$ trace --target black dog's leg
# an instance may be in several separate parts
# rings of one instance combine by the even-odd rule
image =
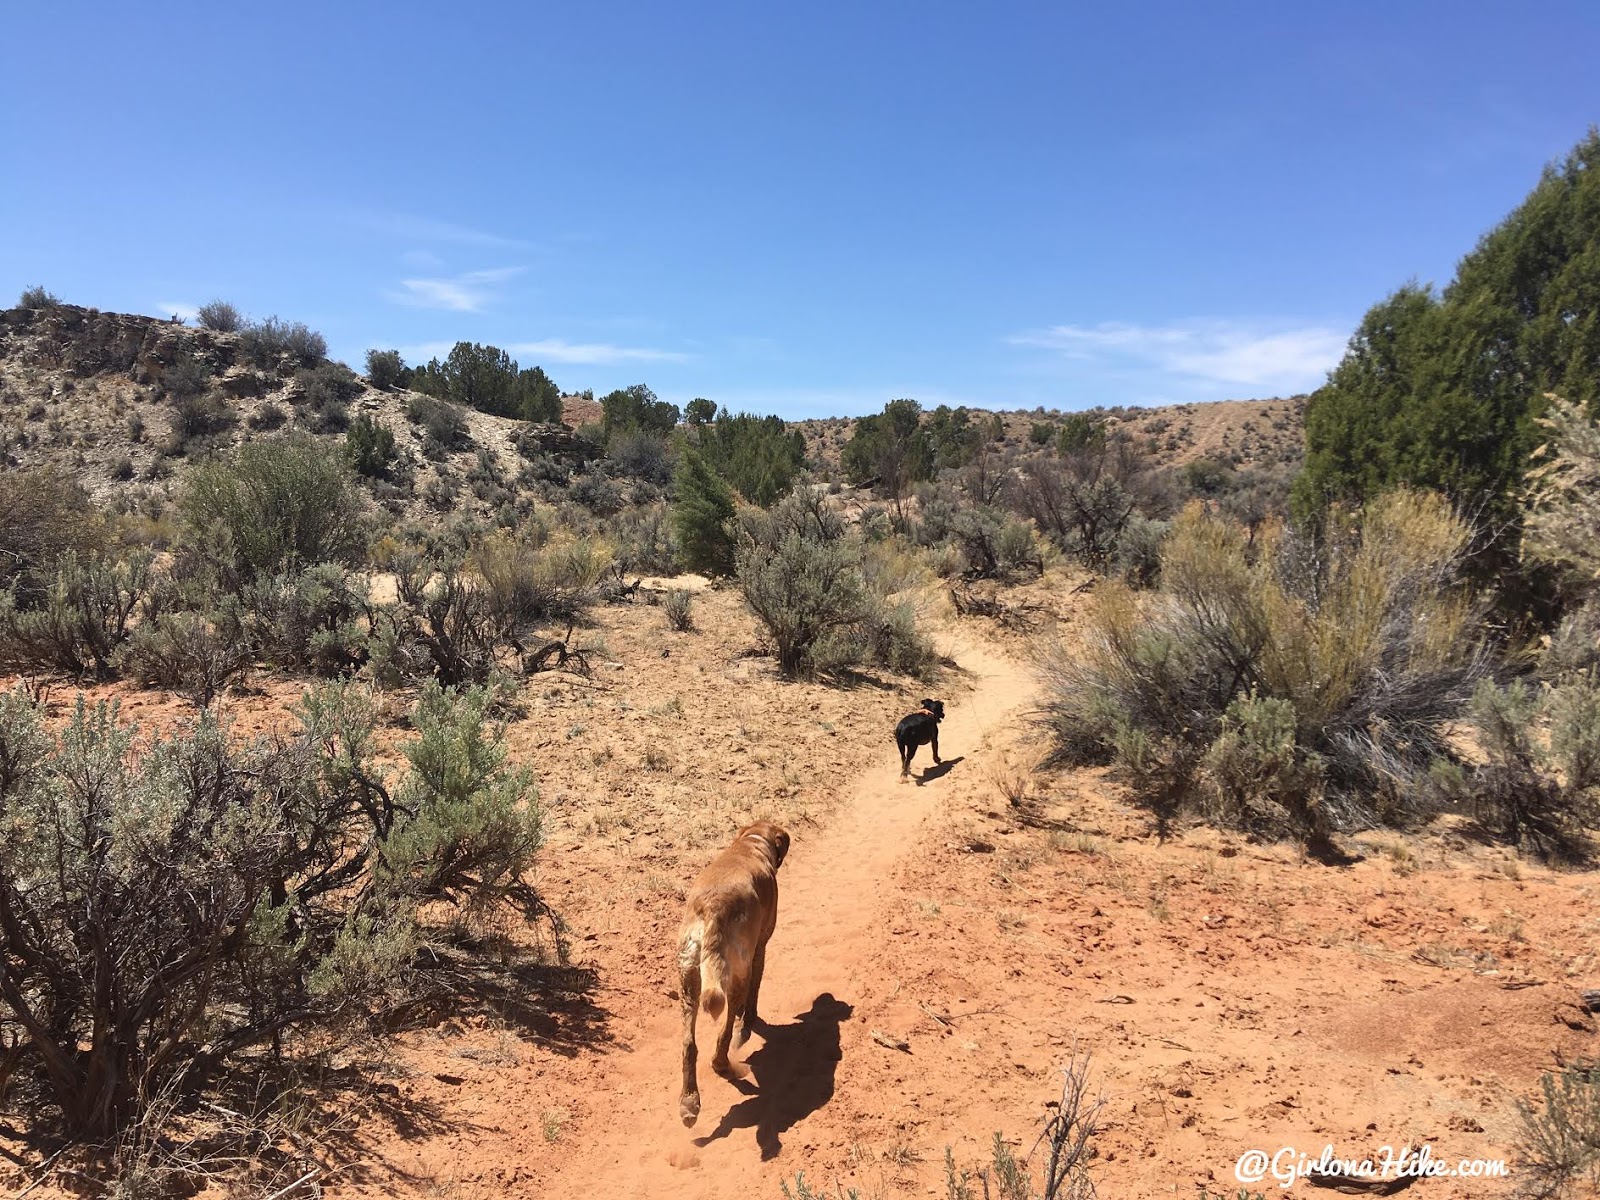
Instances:
[[[899,745],[901,760],[901,776],[905,777],[909,774],[910,764],[916,749],[915,743],[903,740]]]
[[[936,726],[932,734],[931,745],[934,764],[939,765],[942,761],[939,754],[938,743],[938,735]]]

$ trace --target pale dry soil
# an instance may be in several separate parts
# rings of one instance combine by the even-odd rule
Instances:
[[[696,596],[697,631],[669,634],[658,609],[641,606],[602,612],[595,679],[534,678],[508,736],[513,758],[536,769],[549,827],[538,883],[568,924],[573,961],[593,972],[589,991],[529,998],[536,1015],[468,1011],[399,1036],[371,1085],[345,1095],[344,1170],[326,1182],[327,1196],[778,1197],[781,1178],[860,1188],[864,1197],[943,1195],[943,1148],[974,1165],[998,1131],[1025,1153],[1074,1049],[1092,1054],[1093,1088],[1106,1099],[1093,1173],[1103,1198],[1236,1193],[1232,1164],[1245,1150],[1333,1146],[1342,1157],[1427,1141],[1441,1158],[1511,1158],[1519,1127],[1513,1099],[1533,1096],[1540,1071],[1596,1050],[1595,1021],[1580,1010],[1577,991],[1600,980],[1594,874],[1550,872],[1446,829],[1411,837],[1380,833],[1355,839],[1362,860],[1340,869],[1305,861],[1291,846],[1259,845],[1199,828],[1158,843],[1145,816],[1098,770],[1029,776],[1019,805],[1003,786],[1041,753],[1026,718],[1037,699],[1037,642],[928,608],[954,665],[932,691],[948,701],[941,745],[949,769],[900,783],[890,728],[924,690],[901,680],[842,689],[777,682],[734,595],[708,590]],[[750,1077],[729,1083],[701,1064],[702,1117],[687,1131],[677,1119],[678,1014],[671,962],[684,885],[740,824],[757,816],[782,820],[793,832],[761,1005],[767,1023],[738,1054]],[[285,681],[232,701],[243,729],[274,723],[296,690]],[[1510,1195],[1510,1183],[1426,1179],[1408,1194],[1433,1198]],[[1035,590],[1057,596],[1069,642],[1078,598],[1057,578]],[[125,693],[124,710],[158,720],[170,699]]]

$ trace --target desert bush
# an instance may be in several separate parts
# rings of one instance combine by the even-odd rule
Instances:
[[[662,486],[672,479],[674,466],[673,457],[664,437],[635,428],[619,430],[611,438],[606,450],[610,467],[615,474],[627,478],[645,480]]]
[[[429,964],[459,957],[417,952],[435,938],[421,916],[425,905],[512,905],[532,917],[544,908],[523,878],[540,844],[540,819],[526,771],[509,771],[485,692],[425,688],[412,717],[420,736],[404,748],[409,770],[395,786],[372,760],[375,713],[369,697],[350,686],[330,686],[307,693],[296,714],[298,729],[269,738],[237,741],[211,712],[153,739],[122,723],[116,705],[79,703],[64,730],[49,732],[42,709],[18,690],[0,696],[0,888],[0,906],[8,915],[3,1031],[18,1057],[28,1104],[56,1109],[73,1136],[100,1138],[138,1121],[153,1098],[174,1087],[197,1088],[260,1046],[276,1057],[289,1031],[359,1022],[429,989]]]
[[[363,413],[350,425],[345,438],[345,454],[357,474],[373,479],[384,479],[390,476],[397,458],[396,442],[393,432],[383,423]]]
[[[846,632],[868,615],[869,606],[860,565],[860,549],[847,538],[843,520],[809,489],[798,489],[768,513],[746,512],[736,558],[736,573],[748,605],[764,625],[773,642],[781,673],[791,678],[816,672],[818,647],[825,650],[826,667],[839,666]]]
[[[568,494],[571,500],[597,516],[612,516],[624,507],[624,498],[621,489],[614,481],[597,474],[586,474],[574,480],[569,488]]]
[[[178,507],[192,529],[204,530],[219,522],[228,532],[242,568],[250,576],[292,565],[306,566],[326,561],[349,561],[361,549],[360,496],[339,450],[302,435],[248,444],[239,448],[229,459],[198,465],[191,473]]]
[[[1402,820],[1425,811],[1435,764],[1457,760],[1446,732],[1489,669],[1480,604],[1459,578],[1471,532],[1436,496],[1398,491],[1371,503],[1360,520],[1340,523],[1320,544],[1273,523],[1250,541],[1242,528],[1193,504],[1178,518],[1164,546],[1160,589],[1142,603],[1120,583],[1102,585],[1086,646],[1050,665],[1043,719],[1054,737],[1052,760],[1063,763],[1118,762],[1163,824],[1186,807],[1269,834],[1292,832],[1324,846],[1330,833]],[[1290,779],[1306,785],[1283,806]],[[1286,730],[1293,726],[1293,754],[1284,762]]]
[[[211,366],[203,359],[187,351],[179,351],[161,374],[160,386],[165,395],[177,401],[198,397],[210,390],[213,373]]]
[[[1032,459],[1016,481],[1014,493],[1017,506],[1047,536],[1093,571],[1104,572],[1109,567],[1124,531],[1138,507],[1144,472],[1130,446],[1123,440],[1114,440],[1056,459]]]
[[[841,517],[828,506],[823,488],[799,487],[766,512],[750,508],[742,514],[735,571],[749,606],[762,622],[772,642],[781,672],[788,678],[817,674],[834,675],[868,664],[919,676],[930,674],[936,661],[931,645],[917,630],[911,605],[890,603],[885,593],[867,584],[862,542],[849,533]],[[900,573],[886,569],[883,586],[890,586]]]
[[[1600,1063],[1582,1059],[1541,1075],[1542,1111],[1519,1099],[1516,1105],[1523,1124],[1518,1166],[1532,1177],[1526,1195],[1549,1199],[1573,1194],[1573,1186],[1586,1184],[1589,1189],[1600,1189]]]
[[[436,461],[457,450],[469,448],[472,444],[464,417],[459,408],[448,402],[420,395],[410,397],[407,404],[407,417],[422,430],[422,448],[425,456]]]
[[[237,417],[224,397],[217,393],[204,393],[197,395],[189,395],[176,399],[169,416],[169,437],[163,451],[174,456],[185,454],[192,441],[222,433],[235,423]]]
[[[26,607],[39,599],[55,577],[56,562],[69,551],[85,558],[98,552],[105,545],[106,527],[89,496],[76,479],[52,468],[0,472],[0,589],[15,589],[18,602]]]
[[[24,288],[18,299],[17,308],[35,309],[54,308],[62,302],[57,297],[42,286],[36,285]]]
[[[136,627],[117,655],[118,669],[145,685],[179,691],[199,707],[205,707],[249,666],[252,651],[240,622],[237,606],[231,603],[215,614],[209,615],[191,611],[164,612]]]
[[[262,659],[276,666],[330,676],[346,673],[365,663],[369,613],[364,584],[339,563],[324,562],[301,571],[260,576],[242,589],[242,599],[247,615],[247,630],[243,632]]]
[[[282,427],[289,420],[289,415],[284,408],[274,402],[268,402],[251,414],[247,420],[247,425],[252,430],[266,432],[274,431]]]
[[[399,351],[368,349],[365,361],[369,383],[376,389],[386,391],[405,385],[409,377],[409,371]]]
[[[241,330],[242,346],[247,357],[258,367],[274,367],[284,355],[305,366],[312,366],[327,355],[326,341],[321,334],[311,330],[302,322],[284,322],[274,316],[259,322],[247,323]]]
[[[499,668],[502,655],[523,650],[523,639],[531,626],[543,621],[574,618],[592,601],[593,589],[610,561],[604,549],[587,540],[554,540],[540,546],[500,531],[478,541],[469,555],[442,545],[427,553],[405,548],[391,562],[396,578],[398,603],[373,613],[373,637],[370,647],[374,676],[385,686],[398,686],[429,674],[448,685],[486,682]]]
[[[1467,769],[1457,765],[1440,768],[1434,777],[1448,798],[1463,802],[1482,827],[1542,858],[1558,862],[1583,862],[1592,853],[1588,832],[1600,825],[1600,681],[1580,676],[1545,692],[1518,680],[1503,688],[1490,679],[1480,683],[1468,713],[1487,761]]]
[[[1600,527],[1600,427],[1579,405],[1551,396],[1549,412],[1541,422],[1550,439],[1534,453],[1524,498],[1525,522],[1523,555],[1555,566],[1576,577],[1583,589],[1591,588],[1600,577],[1600,546],[1594,534]]]
[[[1118,540],[1111,567],[1130,588],[1142,589],[1154,586],[1159,578],[1161,566],[1161,546],[1171,528],[1170,522],[1149,519],[1136,512],[1129,517]]]
[[[693,628],[693,594],[686,589],[675,588],[668,591],[663,601],[663,609],[669,628],[681,632],[687,632]]]
[[[1547,645],[1539,661],[1540,676],[1549,682],[1560,682],[1577,676],[1600,680],[1600,598],[1594,598],[1567,613],[1550,633]]]
[[[1077,1054],[1062,1070],[1063,1084],[1060,1099],[1047,1104],[1044,1127],[1027,1156],[1019,1159],[997,1130],[993,1138],[989,1163],[975,1171],[959,1169],[949,1146],[944,1153],[946,1200],[977,1200],[978,1195],[996,1200],[1094,1200],[1096,1191],[1088,1169],[1097,1154],[1092,1142],[1101,1130],[1098,1122],[1105,1103],[1103,1096],[1090,1099],[1087,1089],[1090,1056]],[[1043,1151],[1036,1182],[1032,1155]]]
[[[198,320],[203,327],[214,331],[231,333],[239,331],[244,323],[243,315],[234,305],[226,301],[218,299],[201,305],[197,311]]]
[[[674,575],[679,569],[680,546],[674,525],[673,512],[664,502],[645,506],[636,505],[625,510],[607,524],[607,531],[614,541],[617,564],[626,572],[638,571],[661,575]]]
[[[116,651],[127,638],[132,617],[149,594],[151,555],[138,553],[120,563],[103,558],[82,558],[69,550],[58,562],[55,578],[37,607],[20,609],[14,592],[0,593],[0,660],[18,669],[62,670],[80,676],[112,677]]]

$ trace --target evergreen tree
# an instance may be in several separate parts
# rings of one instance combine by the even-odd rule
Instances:
[[[748,414],[730,415],[724,409],[714,425],[700,428],[699,449],[709,466],[749,502],[767,508],[788,491],[805,461],[804,439],[798,430],[792,430],[777,416],[758,417]]]
[[[871,482],[898,507],[912,484],[931,477],[934,463],[934,448],[927,431],[921,427],[921,406],[913,399],[896,399],[887,403],[882,414],[860,418],[841,456],[841,464],[854,483],[861,484]]]
[[[735,513],[732,491],[693,447],[686,447],[679,461],[674,478],[675,502],[672,514],[678,538],[680,559],[687,569],[710,575],[730,575],[734,570],[735,547],[731,526]]]
[[[1417,284],[1407,284],[1369,311],[1327,384],[1312,396],[1306,414],[1307,461],[1294,489],[1294,512],[1303,519],[1314,517],[1330,499],[1360,501],[1398,484],[1436,488],[1504,534],[1492,557],[1508,563],[1516,544],[1516,496],[1549,391],[1595,410],[1600,390],[1600,181],[1600,132],[1592,130],[1561,164],[1547,169],[1531,195],[1461,260],[1454,280],[1440,296]]]

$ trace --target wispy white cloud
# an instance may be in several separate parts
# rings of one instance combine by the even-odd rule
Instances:
[[[605,365],[633,362],[654,363],[676,363],[689,361],[693,356],[680,352],[644,347],[622,346],[606,343],[579,343],[558,339],[546,339],[537,341],[508,343],[502,347],[522,364]],[[425,362],[436,357],[442,359],[448,355],[454,346],[453,342],[433,341],[401,347],[401,352],[408,362]]]
[[[154,311],[161,314],[175,315],[187,322],[194,322],[198,317],[198,305],[169,301],[158,301],[154,307]]]
[[[1322,324],[1198,319],[1157,326],[1107,321],[1093,326],[1059,325],[1013,335],[1006,340],[1014,346],[1050,351],[1068,361],[1128,372],[1154,373],[1178,382],[1230,385],[1281,391],[1307,390],[1318,385],[1343,354],[1349,331]]]
[[[500,267],[469,272],[450,277],[414,278],[400,280],[400,290],[387,293],[389,298],[398,303],[419,307],[452,311],[479,312],[496,294],[497,286],[525,270],[520,267]]]
[[[506,348],[514,355],[531,360],[570,364],[602,365],[624,362],[686,362],[691,356],[681,352],[653,348],[621,346],[610,343],[578,343],[557,339],[545,339],[538,341],[515,343]]]
[[[529,242],[458,224],[407,214],[387,212],[359,212],[353,215],[357,223],[376,232],[416,242],[439,243],[501,249],[531,249]]]

